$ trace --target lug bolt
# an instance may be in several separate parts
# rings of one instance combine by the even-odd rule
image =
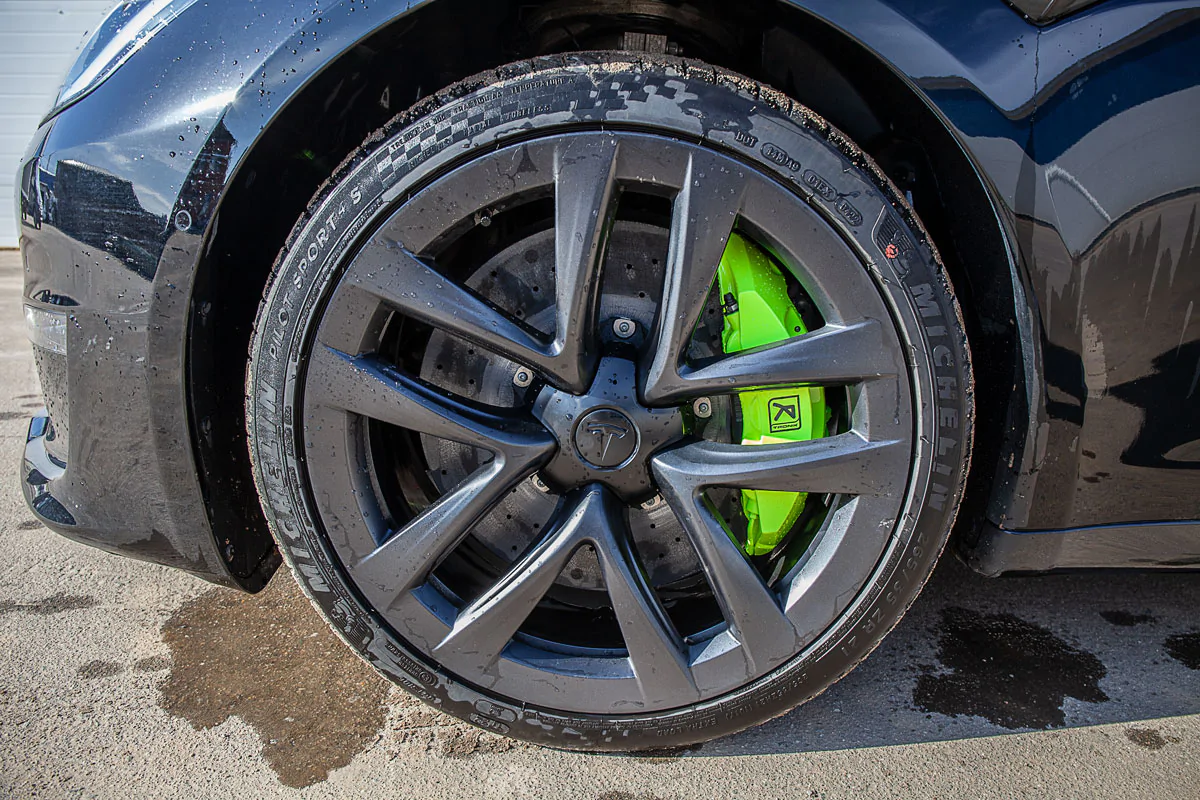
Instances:
[[[660,494],[652,497],[641,504],[640,508],[647,511],[656,509],[665,503],[664,498]]]
[[[626,318],[618,318],[613,321],[613,330],[615,335],[622,339],[627,339],[633,336],[636,331],[636,324],[633,320]]]
[[[706,397],[696,398],[693,404],[693,410],[696,417],[706,419],[710,417],[712,413],[712,405],[710,399]]]
[[[545,494],[550,492],[549,486],[541,479],[539,475],[536,474],[531,477],[531,481],[535,489],[540,492]]]
[[[527,369],[519,367],[513,377],[513,384],[518,387],[523,388],[530,386],[533,380],[533,374]]]

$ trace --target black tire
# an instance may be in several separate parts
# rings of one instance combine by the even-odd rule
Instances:
[[[256,482],[271,530],[302,588],[342,638],[387,677],[438,709],[492,731],[544,745],[583,750],[634,750],[684,745],[721,736],[763,722],[817,695],[867,656],[907,610],[930,574],[954,522],[969,463],[973,421],[973,387],[967,341],[955,295],[935,250],[908,205],[870,159],[838,131],[798,103],[748,79],[694,61],[613,53],[544,57],[475,76],[428,98],[375,134],[338,168],[297,223],[277,262],[256,322],[247,379],[247,415]],[[814,632],[794,656],[744,685],[688,705],[633,714],[591,714],[538,706],[465,682],[398,634],[365,599],[332,543],[310,484],[311,441],[306,441],[299,393],[314,332],[342,270],[370,232],[412,191],[478,151],[560,130],[650,130],[730,156],[787,187],[849,245],[889,309],[908,364],[901,380],[911,391],[913,453],[899,520],[887,530],[865,581],[825,629]]]

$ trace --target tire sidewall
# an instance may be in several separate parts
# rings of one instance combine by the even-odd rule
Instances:
[[[334,630],[383,674],[431,705],[486,729],[547,745],[589,750],[653,748],[688,744],[739,730],[775,716],[819,693],[864,658],[897,622],[929,576],[954,520],[969,463],[973,413],[969,352],[953,290],[918,221],[877,167],[837,130],[787,98],[748,79],[680,59],[628,60],[628,54],[596,54],[543,59],[510,66],[460,83],[397,118],[346,160],[297,224],[276,266],[256,323],[247,380],[247,414],[255,478],[270,527],[302,588],[328,619]],[[919,465],[903,514],[870,579],[832,627],[789,662],[736,691],[683,709],[632,716],[593,716],[537,710],[484,693],[449,676],[405,645],[355,593],[319,524],[304,475],[298,394],[309,339],[328,293],[363,236],[414,189],[476,151],[567,126],[651,128],[701,142],[752,163],[801,194],[859,252],[892,310],[909,359]]]

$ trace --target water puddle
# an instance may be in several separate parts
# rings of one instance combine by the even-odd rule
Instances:
[[[1101,617],[1114,626],[1123,627],[1130,627],[1142,624],[1153,624],[1157,622],[1156,618],[1152,615],[1147,613],[1134,613],[1118,610],[1100,611]]]
[[[1171,657],[1188,668],[1194,670],[1200,670],[1200,631],[1186,634],[1180,634],[1169,636],[1164,642],[1164,648]]]
[[[281,571],[260,594],[251,596],[222,589],[214,589],[184,604],[163,626],[163,640],[171,650],[171,670],[161,684],[163,709],[201,729],[210,729],[236,714],[258,731],[263,741],[263,757],[285,785],[300,788],[325,779],[330,771],[343,766],[378,738],[386,716],[387,682],[335,637],[289,575]],[[149,672],[158,664],[144,664]]]
[[[1169,743],[1178,743],[1181,739],[1172,736],[1164,737],[1157,729],[1132,727],[1127,728],[1124,732],[1127,739],[1138,746],[1151,750],[1159,750],[1165,747]]]
[[[1070,645],[1047,630],[1008,614],[984,614],[964,608],[945,608],[939,628],[938,660],[949,672],[920,675],[912,695],[917,708],[950,716],[971,715],[987,718],[992,723],[1009,729],[1058,727],[1066,724],[1062,705],[1067,696],[1088,702],[1100,702],[1109,700],[1098,684],[1107,670],[1094,655]]]

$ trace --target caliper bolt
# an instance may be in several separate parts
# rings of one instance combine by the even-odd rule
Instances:
[[[513,382],[515,386],[523,388],[530,386],[533,380],[533,374],[527,369],[523,368],[519,368],[513,376]]]
[[[539,475],[536,474],[531,477],[531,481],[535,489],[543,494],[551,492],[549,486],[541,479]]]
[[[693,404],[693,411],[696,417],[706,419],[710,417],[712,413],[712,405],[710,399],[706,397],[696,398]]]
[[[627,339],[633,336],[636,331],[636,324],[633,320],[626,318],[616,318],[613,323],[613,330],[615,335],[622,339]]]

